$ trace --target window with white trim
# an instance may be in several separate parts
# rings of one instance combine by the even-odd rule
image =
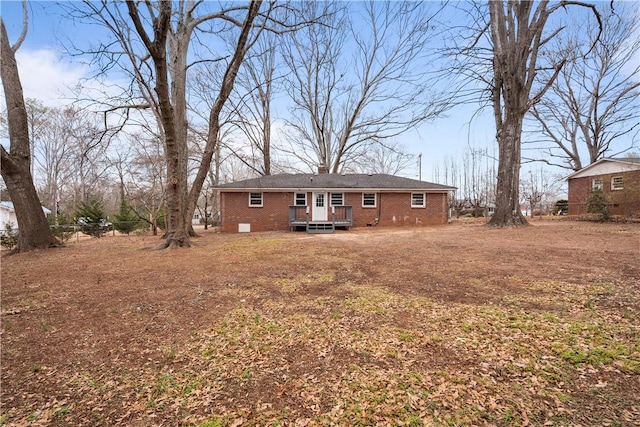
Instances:
[[[263,193],[249,193],[249,206],[252,207],[262,207],[263,205]]]
[[[376,207],[376,193],[362,193],[362,206],[365,207]]]
[[[426,197],[425,193],[412,193],[411,196],[411,207],[414,208],[424,208],[426,205]]]
[[[616,176],[611,178],[611,189],[614,190],[620,190],[624,189],[623,177],[621,176]]]
[[[297,206],[306,206],[307,204],[306,200],[307,196],[307,194],[305,193],[295,193],[294,205]]]
[[[343,206],[344,204],[344,194],[342,193],[331,193],[330,198],[331,207],[332,206]]]
[[[602,191],[604,188],[604,182],[602,178],[594,178],[592,181],[592,191]]]

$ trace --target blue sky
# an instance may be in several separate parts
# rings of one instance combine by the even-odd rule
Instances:
[[[28,3],[29,17],[29,29],[27,37],[17,56],[26,97],[39,99],[49,105],[62,105],[68,103],[71,96],[69,88],[74,86],[78,80],[89,75],[89,68],[76,59],[66,57],[62,47],[68,39],[78,43],[89,42],[97,39],[100,30],[93,26],[82,25],[65,18],[63,10],[55,2],[41,1],[32,1]],[[422,154],[422,179],[437,181],[433,174],[434,166],[442,164],[448,158],[460,158],[470,145],[476,148],[495,147],[495,130],[491,113],[488,109],[482,114],[474,117],[477,107],[472,105],[458,106],[449,113],[447,117],[422,126],[397,139],[414,155]],[[22,3],[18,1],[2,1],[0,4],[1,12],[11,40],[15,41],[22,28]],[[417,178],[419,174],[417,168],[404,174]]]
[[[50,105],[60,105],[68,102],[67,98],[71,96],[67,88],[74,85],[78,79],[86,76],[89,70],[86,66],[65,57],[62,46],[68,38],[77,42],[95,38],[97,29],[64,19],[63,12],[54,2],[42,1],[28,2],[29,20],[29,28],[26,40],[17,54],[26,97],[39,99]],[[432,166],[448,156],[456,157],[462,155],[468,144],[485,146],[493,143],[494,130],[490,121],[477,121],[472,127],[472,132],[468,132],[468,123],[475,110],[474,106],[462,106],[449,113],[448,117],[423,126],[399,138],[399,142],[405,145],[410,153],[417,155],[422,153],[422,179],[433,180]],[[22,3],[18,1],[1,1],[2,15],[12,43],[22,30]],[[406,173],[418,177],[417,165],[415,169]]]

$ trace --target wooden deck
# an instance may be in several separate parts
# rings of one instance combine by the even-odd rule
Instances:
[[[335,206],[331,207],[330,218],[326,221],[311,221],[310,206],[304,206],[289,206],[289,224],[292,229],[304,229],[309,233],[332,233],[337,228],[347,228],[351,227],[353,223],[352,216],[352,206]]]

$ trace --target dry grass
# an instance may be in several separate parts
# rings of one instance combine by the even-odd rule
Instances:
[[[66,249],[2,257],[2,423],[8,425],[184,425],[188,426],[319,425],[640,425],[640,227],[636,224],[601,224],[537,221],[530,228],[497,230],[473,223],[421,229],[363,229],[329,235],[307,235],[303,233],[267,233],[243,235],[203,234],[192,250],[150,251],[157,241],[153,236],[111,237],[70,243]]]

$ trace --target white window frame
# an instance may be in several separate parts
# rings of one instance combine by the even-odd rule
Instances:
[[[414,208],[425,208],[426,206],[426,193],[411,193],[411,207]],[[422,199],[420,204],[416,204],[415,201],[414,196],[421,196]]]
[[[592,191],[603,191],[604,189],[604,182],[603,178],[593,178],[592,181]]]
[[[306,206],[307,204],[307,193],[305,192],[297,192],[295,193],[294,194],[294,206]],[[302,204],[298,204],[298,197],[299,195],[303,195],[304,197],[304,203],[301,205]]]
[[[248,197],[248,203],[249,207],[263,207],[263,193],[251,192]],[[259,204],[253,203],[255,201],[252,197],[256,195],[259,195]]]
[[[362,193],[362,207],[365,208],[373,208],[377,207],[377,193]],[[370,196],[373,195],[373,205],[367,204],[365,204],[365,200],[366,196]]]
[[[611,178],[611,190],[623,190],[624,188],[624,183],[623,176],[615,176]]]
[[[330,206],[344,206],[344,193],[330,193]],[[336,196],[340,196],[340,203],[334,203],[334,195]]]

